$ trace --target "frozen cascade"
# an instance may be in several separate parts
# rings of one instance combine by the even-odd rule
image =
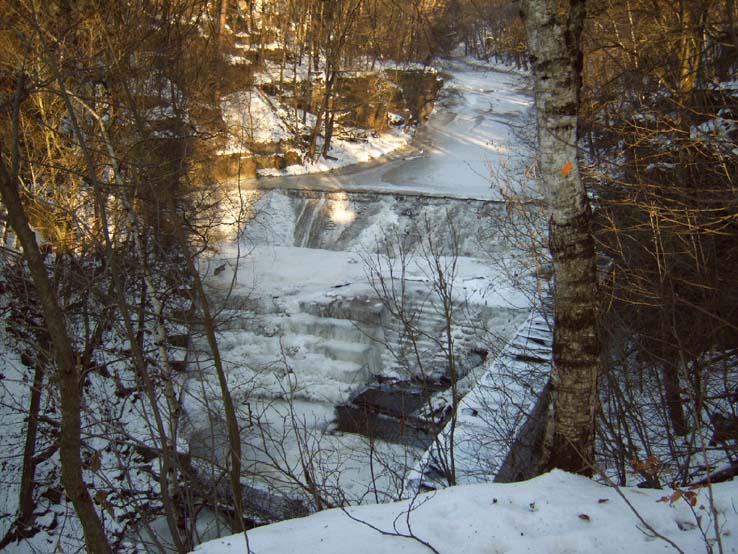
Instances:
[[[448,97],[439,101],[439,112],[418,136],[422,154],[328,176],[261,179],[255,186],[260,192],[239,261],[234,247],[225,244],[211,266],[226,269],[206,279],[212,301],[219,314],[219,341],[233,398],[238,406],[243,436],[244,484],[247,496],[288,497],[315,509],[310,492],[316,486],[326,497],[356,502],[389,500],[401,493],[405,477],[426,450],[425,417],[441,423],[448,408],[435,401],[448,385],[447,362],[440,353],[449,329],[461,373],[471,382],[481,361],[500,352],[529,313],[529,299],[519,291],[520,282],[531,277],[516,266],[502,231],[509,207],[490,185],[491,176],[504,176],[504,168],[518,169],[514,154],[528,152],[513,130],[513,119],[523,128],[531,104],[522,75],[454,61]],[[428,270],[415,263],[401,272],[408,278],[403,291],[414,329],[414,340],[367,281],[367,261],[402,252],[414,260],[423,260],[423,239],[430,238],[446,257],[456,259],[453,301],[456,317],[450,323],[443,317]],[[224,465],[223,448],[213,444],[219,435],[218,392],[213,385],[206,344],[195,337],[192,348],[204,354],[199,365],[189,361],[189,393],[185,400],[186,424],[181,436],[189,438],[191,452]],[[506,118],[488,117],[491,105]],[[210,448],[197,447],[210,436]],[[489,260],[500,262],[495,270]]]
[[[428,447],[434,427],[417,412],[427,399],[426,392],[448,387],[446,365],[437,345],[444,342],[446,322],[439,305],[427,299],[428,284],[420,279],[408,283],[406,308],[412,315],[419,339],[409,342],[401,324],[361,279],[364,270],[352,254],[290,247],[270,248],[253,253],[254,259],[284,255],[288,264],[300,265],[297,253],[333,266],[339,261],[349,263],[356,273],[330,285],[320,281],[317,294],[305,284],[298,294],[266,276],[264,290],[238,287],[231,292],[224,283],[231,284],[229,275],[210,280],[210,294],[214,304],[225,304],[219,328],[220,351],[229,373],[229,383],[240,412],[245,433],[244,460],[253,469],[250,486],[262,492],[249,498],[278,498],[273,501],[259,501],[269,507],[286,506],[295,511],[296,504],[280,500],[283,496],[308,502],[299,490],[284,491],[284,473],[300,460],[300,440],[293,441],[281,460],[265,459],[265,445],[275,440],[281,450],[297,432],[293,424],[297,420],[310,440],[345,453],[347,448],[354,460],[340,473],[341,487],[361,499],[371,479],[366,473],[367,432],[407,466]],[[465,320],[452,322],[452,333],[461,369],[482,360],[474,352],[497,351],[527,311],[517,307],[499,304],[486,307],[476,305],[475,324]],[[203,416],[200,400],[187,411],[191,419],[185,436],[189,436],[193,456],[204,455],[221,465],[225,460],[225,445],[198,450],[202,437],[212,433],[213,421]],[[329,480],[336,462],[332,460],[321,464],[322,478]],[[207,357],[207,346],[201,339],[193,345]],[[388,476],[381,482],[386,491],[396,490]],[[456,305],[457,314],[466,314],[467,306]],[[304,266],[307,275],[314,275],[318,269]],[[487,325],[495,326],[496,338],[487,332]],[[209,400],[217,406],[217,389]],[[422,373],[425,385],[418,385]],[[387,468],[389,476],[397,468]],[[295,419],[295,405],[300,413]],[[253,506],[256,511],[268,508]],[[269,436],[263,436],[265,426]]]
[[[246,229],[246,236],[256,245],[268,240],[274,245],[316,248],[338,251],[372,252],[383,246],[387,240],[409,250],[417,249],[420,237],[430,230],[448,253],[453,252],[453,246],[447,243],[448,227],[447,222],[453,222],[458,241],[457,247],[459,256],[494,257],[501,247],[501,224],[507,216],[505,203],[497,201],[441,197],[425,197],[400,193],[336,192],[313,190],[287,189],[265,191],[255,206],[255,216]],[[264,229],[274,229],[273,237],[264,238]],[[276,231],[280,229],[295,229],[292,235]]]
[[[314,242],[313,238],[316,232],[315,226],[316,220],[320,223],[322,221],[321,214],[325,205],[325,197],[321,195],[316,199],[306,199],[296,220],[295,227],[295,245],[305,248],[310,246]]]
[[[235,262],[225,251],[221,259],[228,269],[207,281],[213,305],[220,307],[219,345],[243,431],[243,460],[249,476],[243,487],[251,510],[269,518],[296,514],[312,504],[304,489],[284,483],[304,479],[300,470],[294,475],[308,449],[315,477],[327,493],[338,490],[354,501],[365,498],[373,486],[370,497],[390,498],[398,494],[398,475],[410,470],[432,440],[447,412],[430,410],[430,395],[449,386],[447,364],[439,345],[445,344],[447,323],[426,275],[419,269],[408,269],[404,307],[410,315],[417,338],[411,341],[405,329],[366,281],[366,243],[389,231],[383,224],[411,226],[416,218],[445,222],[450,212],[463,225],[471,225],[497,206],[471,201],[432,199],[419,203],[386,195],[344,195],[341,206],[358,214],[351,225],[325,225],[337,200],[328,193],[273,191],[264,195],[279,195],[282,211],[270,210],[257,225],[262,229],[293,216],[296,244],[256,244],[239,262],[236,286],[231,290]],[[451,334],[462,375],[489,354],[499,351],[527,313],[527,305],[504,289],[490,293],[499,276],[491,275],[485,264],[463,256],[479,252],[478,243],[483,233],[464,228],[465,238],[457,282]],[[188,437],[191,454],[224,466],[228,449],[214,430],[224,425],[218,416],[218,389],[204,390],[198,376],[210,372],[205,361],[196,372],[191,369],[193,397],[186,405],[188,423],[181,436]],[[381,475],[370,475],[366,459],[377,454],[376,447],[383,452]],[[195,338],[193,346],[203,360],[209,359],[206,342]],[[499,248],[494,230],[490,225],[487,244],[493,252]],[[306,239],[323,248],[301,248]],[[209,435],[211,447],[200,446]]]

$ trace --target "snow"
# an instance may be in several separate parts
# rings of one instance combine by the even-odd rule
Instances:
[[[402,129],[391,129],[379,136],[369,136],[366,141],[348,141],[335,138],[331,140],[330,158],[321,157],[313,162],[309,162],[304,165],[292,165],[282,170],[268,168],[259,170],[259,175],[268,176],[301,175],[328,172],[340,168],[380,158],[400,149],[409,143],[411,136]]]
[[[445,82],[436,106],[426,126],[413,138],[410,128],[401,126],[400,117],[390,113],[390,122],[397,126],[378,136],[369,136],[366,141],[332,140],[329,156],[280,169],[263,168],[258,170],[260,177],[283,178],[276,186],[267,179],[255,183],[257,188],[266,187],[322,188],[321,177],[307,182],[289,177],[322,174],[394,155],[396,163],[384,163],[373,171],[363,171],[343,181],[343,190],[418,193],[429,195],[500,200],[498,186],[529,186],[524,176],[532,161],[532,150],[528,145],[531,129],[530,120],[533,101],[527,85],[528,75],[507,66],[479,63],[456,57],[441,64]],[[238,92],[223,99],[222,106],[230,138],[224,153],[246,151],[242,136],[259,143],[278,142],[291,137],[285,125],[263,94],[256,92]],[[257,75],[257,83],[269,83],[277,79],[279,66],[268,63],[266,69]],[[288,67],[288,78],[294,70],[299,81],[308,77],[306,67]],[[383,61],[376,66],[378,71],[391,70],[393,65]],[[310,78],[317,79],[321,74],[313,74]]]
[[[229,64],[234,65],[250,65],[251,61],[247,58],[242,56],[236,56],[228,54],[226,56],[226,60]]]
[[[693,125],[690,129],[690,140],[695,141],[702,141],[711,148],[720,151],[725,151],[730,152],[734,147],[734,142],[732,139],[738,129],[733,113],[727,108],[721,108],[718,112],[717,117],[711,118],[697,125]]]
[[[210,282],[211,286],[230,287],[238,260],[237,283],[237,288],[248,290],[259,284],[259,295],[282,299],[294,308],[298,302],[330,294],[333,287],[349,282],[356,283],[358,287],[368,287],[362,265],[356,263],[357,255],[347,252],[311,249],[289,246],[257,246],[239,260],[235,248],[222,250],[220,258],[227,263],[227,268]]]
[[[272,109],[266,96],[257,90],[248,90],[234,93],[221,98],[221,107],[228,132],[228,144],[222,154],[235,153],[247,150],[245,142],[268,143],[289,139],[290,135],[284,124]]]
[[[655,537],[650,529],[675,543],[684,552],[704,552],[707,547],[703,533],[714,548],[715,529],[713,525],[708,488],[697,489],[694,508],[685,497],[674,501],[660,501],[672,491],[625,488],[619,490],[640,516],[636,515],[616,490],[588,479],[556,470],[529,481],[511,484],[491,484],[458,486],[397,503],[336,509],[255,529],[248,532],[249,551],[260,554],[285,554],[309,552],[319,554],[427,554],[431,550],[419,541],[423,541],[440,553],[462,552],[469,554],[544,552],[548,554],[581,554],[660,553],[672,549],[665,540]],[[713,485],[715,515],[725,553],[738,551],[735,538],[738,533],[738,481]],[[247,551],[243,535],[234,535],[203,544],[194,551],[198,554],[243,554]],[[410,530],[417,539],[409,538]]]
[[[284,309],[296,309],[300,302],[330,298],[339,295],[346,297],[356,297],[371,293],[361,253],[325,250],[292,246],[258,245],[245,254],[242,250],[239,258],[236,245],[221,249],[219,260],[225,262],[227,268],[209,281],[211,287],[226,290],[232,286],[235,271],[236,294],[242,294],[253,289],[258,284],[260,295],[280,301]],[[456,280],[459,284],[455,291],[458,301],[495,307],[524,309],[529,306],[528,298],[501,274],[497,272],[484,261],[468,257],[460,257],[456,260],[457,266]],[[405,272],[408,282],[431,283],[425,259],[417,258],[410,263]],[[394,273],[398,275],[398,260],[393,260]],[[383,266],[385,273],[389,274],[390,266]]]
[[[4,513],[14,513],[18,506],[18,498],[21,480],[21,465],[26,425],[25,421],[29,403],[31,383],[29,381],[29,369],[23,367],[19,354],[7,346],[13,342],[3,324],[0,328],[0,346],[2,354],[2,362],[0,366],[0,432],[0,444],[2,444],[2,474],[0,492],[0,505]],[[0,522],[0,537],[7,532],[8,519],[2,518]],[[12,459],[17,463],[7,463]]]
[[[442,488],[447,482],[434,471],[453,449],[456,483],[469,484],[491,481],[503,474],[507,457],[516,440],[526,445],[525,437],[520,438],[530,415],[534,414],[539,398],[547,383],[551,365],[552,332],[543,314],[535,310],[528,315],[512,338],[498,355],[459,382],[458,389],[464,395],[459,404],[455,424],[449,421],[438,437],[438,441],[428,449],[408,477],[407,488],[415,492],[421,488]],[[446,391],[433,401],[435,406],[451,405],[450,394]]]
[[[321,320],[301,312],[306,303],[326,304],[338,299],[375,298],[375,294],[367,278],[367,268],[360,253],[314,249],[266,244],[254,246],[248,253],[234,245],[223,247],[217,261],[226,265],[219,274],[210,278],[208,282],[214,295],[230,293],[235,298],[257,297],[270,306],[273,316],[263,315],[259,321],[265,326],[273,326],[275,330],[266,335],[249,332],[241,328],[220,331],[219,343],[229,370],[229,379],[234,390],[244,389],[275,398],[283,398],[287,389],[296,397],[337,405],[347,401],[365,385],[371,376],[366,354],[361,350],[371,339],[351,336],[346,344],[331,344],[327,336],[311,335]],[[527,298],[501,274],[491,270],[485,262],[473,258],[461,257],[456,260],[458,286],[453,290],[456,302],[472,306],[483,305],[488,309],[525,310],[529,304]],[[424,258],[416,258],[405,270],[407,282],[420,285],[432,283]],[[341,351],[341,359],[332,360],[312,353],[330,347]],[[378,267],[387,276],[391,270],[399,275],[398,259]],[[337,320],[330,323],[336,328],[343,323],[353,328],[350,322]],[[352,344],[358,348],[355,353],[347,352]]]
[[[724,91],[734,92],[738,91],[738,80],[727,80],[725,81],[721,81],[714,87],[720,90],[726,90]]]

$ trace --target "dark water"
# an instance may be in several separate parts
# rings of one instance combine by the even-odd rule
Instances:
[[[436,382],[425,385],[411,382],[393,382],[372,385],[356,397],[348,404],[336,407],[336,419],[339,431],[359,434],[378,440],[400,444],[405,444],[424,449],[429,446],[445,423],[446,417],[444,413],[429,420],[418,415],[418,411],[425,406],[433,393],[447,388],[441,383]]]

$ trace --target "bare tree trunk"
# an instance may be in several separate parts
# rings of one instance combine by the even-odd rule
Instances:
[[[35,476],[36,464],[35,457],[41,398],[41,391],[48,362],[47,350],[49,346],[47,337],[42,337],[36,354],[37,358],[34,367],[34,376],[31,390],[23,458],[23,470],[20,487],[18,524],[23,528],[31,527],[34,517],[34,509],[33,492],[35,485]],[[41,333],[45,334],[42,329]]]
[[[738,30],[736,27],[735,4],[735,0],[726,0],[725,8],[726,12],[729,30],[729,34],[732,40],[735,49],[735,53],[738,54]]]
[[[205,289],[184,231],[185,223],[178,214],[175,198],[171,194],[167,199],[168,207],[172,217],[172,223],[175,236],[184,255],[187,269],[193,280],[195,296],[201,312],[201,320],[209,347],[211,351],[221,393],[228,436],[230,465],[229,470],[230,482],[233,499],[234,516],[231,527],[234,533],[243,532],[246,542],[247,552],[250,552],[248,538],[244,524],[243,497],[241,482],[241,435],[235,408],[228,384],[227,379],[216,336],[216,324]]]
[[[79,369],[66,328],[63,313],[59,305],[34,234],[29,225],[18,191],[17,182],[10,174],[4,164],[0,162],[0,194],[8,212],[8,220],[19,239],[44,313],[44,318],[53,346],[57,369],[61,406],[61,423],[59,441],[61,468],[61,480],[67,496],[72,502],[83,529],[87,551],[96,554],[107,554],[111,552],[102,524],[83,479],[81,460],[81,398]]]
[[[596,271],[593,240],[590,227],[591,212],[586,191],[581,180],[578,161],[578,115],[582,63],[581,36],[585,15],[585,0],[524,0],[524,9],[535,81],[535,90],[538,125],[539,162],[543,186],[549,208],[549,247],[553,258],[554,274],[554,361],[551,379],[552,416],[547,426],[541,469],[559,468],[582,474],[592,474],[595,411],[600,350],[597,329],[596,298]]]
[[[36,451],[41,400],[41,392],[48,363],[49,342],[46,333],[41,329],[38,337],[39,343],[36,349],[36,360],[34,366],[34,376],[30,391],[30,400],[27,415],[27,424],[25,438],[17,515],[15,520],[0,541],[0,551],[4,550],[9,544],[20,539],[32,530],[35,519],[34,510],[35,506],[33,494],[36,486],[35,474],[38,463],[36,457]]]
[[[218,19],[218,37],[219,45],[222,49],[227,22],[228,8],[228,0],[220,0],[219,12]]]
[[[335,114],[333,109],[334,99],[334,94],[333,90],[337,74],[335,68],[329,69],[327,65],[326,70],[326,77],[330,71],[330,77],[326,79],[326,88],[322,112],[324,121],[324,140],[321,153],[324,158],[327,158],[332,138]]]
[[[689,431],[689,427],[685,415],[681,398],[680,387],[679,372],[678,367],[674,364],[666,363],[662,369],[662,374],[667,411],[675,434],[679,436],[685,436]]]

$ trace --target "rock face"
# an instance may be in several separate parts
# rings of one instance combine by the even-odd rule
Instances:
[[[218,181],[225,181],[237,178],[241,178],[246,179],[255,178],[257,174],[257,164],[253,155],[241,153],[234,153],[217,156],[212,167],[212,176]]]
[[[436,72],[416,69],[398,69],[368,74],[343,74],[338,77],[335,86],[334,111],[338,114],[337,123],[347,127],[355,127],[383,133],[388,127],[387,113],[395,113],[401,115],[408,121],[419,123],[425,122],[432,109],[443,82]],[[314,113],[322,100],[323,88],[319,80],[307,87],[303,82],[293,86],[289,81],[280,86],[275,83],[263,87],[267,93],[277,97],[283,105]]]

